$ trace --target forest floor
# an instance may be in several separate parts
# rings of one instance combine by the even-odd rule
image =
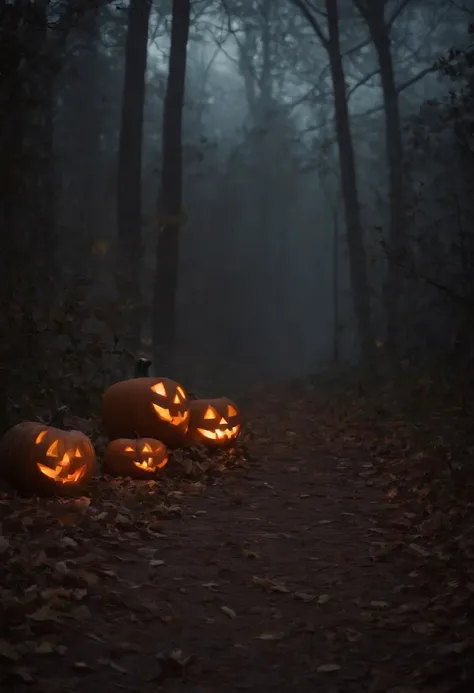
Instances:
[[[194,693],[235,691],[352,693],[436,693],[472,691],[474,630],[473,504],[465,482],[460,483],[452,465],[439,464],[439,449],[413,439],[411,423],[386,417],[382,421],[359,411],[334,413],[317,400],[310,386],[298,384],[255,397],[245,413],[250,424],[244,438],[249,455],[231,454],[210,471],[178,454],[174,465],[184,471],[159,485],[153,482],[97,481],[89,496],[74,500],[19,500],[6,492],[0,495],[0,555],[0,685],[20,693],[24,691],[108,693],[112,691]]]

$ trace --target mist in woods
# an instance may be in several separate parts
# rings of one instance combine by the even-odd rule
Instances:
[[[467,693],[474,679],[474,426],[474,0],[0,0],[0,684],[17,691],[217,691],[381,693]]]
[[[174,376],[200,392],[229,392],[350,365],[399,364],[401,360],[465,358],[472,356],[473,240],[473,4],[459,0],[320,0],[177,0],[168,2],[87,0],[4,1],[0,5],[0,187],[2,336],[0,358],[4,427],[34,401],[65,397],[80,415],[107,385],[131,374],[137,356],[151,357],[155,373]]]

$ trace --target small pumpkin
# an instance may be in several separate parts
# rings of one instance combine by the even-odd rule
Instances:
[[[188,439],[205,445],[209,447],[223,447],[234,442],[240,433],[241,425],[241,416],[236,404],[227,398],[216,398],[214,399],[198,399],[190,402],[190,423],[188,431]]]
[[[22,492],[44,495],[60,495],[67,496],[80,494],[93,476],[96,469],[96,457],[93,445],[87,436],[78,430],[67,431],[36,422],[24,422],[15,426],[6,433],[0,442],[0,473],[13,487]]]
[[[168,462],[168,454],[166,446],[160,441],[152,438],[144,438],[128,439],[122,438],[110,442],[106,447],[104,454],[104,468],[114,476],[127,476],[137,479],[154,479],[159,475]]]
[[[139,377],[116,383],[107,389],[103,397],[101,414],[104,427],[110,439],[141,437],[155,438],[172,447],[181,445],[188,428],[190,415],[188,395],[180,384],[168,378]]]

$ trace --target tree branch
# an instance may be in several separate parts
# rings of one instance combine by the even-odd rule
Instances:
[[[324,47],[327,48],[328,46],[328,38],[324,34],[319,23],[312,13],[309,9],[304,0],[291,0],[292,2],[300,11],[313,29],[316,34]]]
[[[399,85],[397,89],[397,93],[400,94],[400,93],[420,80],[429,73],[436,71],[436,67],[431,66],[422,70],[416,75]],[[351,114],[351,119],[366,119],[370,116],[383,111],[384,107],[382,103],[366,111],[358,113]],[[326,120],[319,124],[304,130],[303,134],[316,131],[321,129],[329,124],[329,122],[334,122],[334,115],[330,120]],[[352,94],[361,84],[358,82],[350,91]],[[374,73],[369,76],[373,76],[378,73]]]

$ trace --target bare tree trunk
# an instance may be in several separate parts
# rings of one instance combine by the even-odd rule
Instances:
[[[370,298],[366,257],[361,220],[354,153],[347,100],[346,85],[340,46],[338,0],[325,0],[328,29],[328,37],[325,36],[314,13],[304,0],[293,0],[315,32],[328,53],[333,84],[336,132],[339,154],[339,162],[341,174],[341,190],[345,211],[346,233],[349,255],[353,308],[358,328],[362,356],[367,365],[372,365],[374,356],[374,341],[372,327]]]
[[[329,35],[327,44],[334,90],[334,101],[336,121],[336,130],[341,171],[341,188],[345,210],[345,216],[354,312],[358,325],[362,354],[367,364],[373,361],[374,344],[371,321],[371,311],[366,259],[361,221],[354,152],[351,133],[345,82],[340,45],[338,7],[337,0],[325,0]]]
[[[182,117],[185,87],[187,48],[190,20],[190,0],[173,0],[171,38],[167,86],[164,106],[162,140],[162,165],[159,204],[159,219],[152,324],[154,358],[155,368],[169,375],[173,372],[174,364],[176,333],[176,300],[178,285],[179,245],[179,231],[183,219],[182,208]]]
[[[385,3],[378,0],[366,0],[365,4],[360,0],[354,2],[367,24],[377,52],[380,69],[384,105],[386,150],[389,180],[389,222],[387,252],[389,265],[384,288],[384,297],[387,326],[387,343],[390,350],[396,353],[401,337],[399,318],[399,307],[402,279],[401,267],[406,249],[404,221],[405,217],[403,178],[403,144],[397,85],[396,87],[391,49],[390,23],[384,16]]]
[[[132,351],[138,351],[140,343],[142,307],[141,298],[141,261],[142,257],[141,236],[142,195],[141,189],[143,122],[149,19],[152,0],[131,0],[128,11],[128,27],[125,57],[125,69],[118,162],[117,210],[118,247],[117,270],[117,286],[121,297],[128,307],[125,313],[123,323],[127,330],[125,342]]]
[[[2,230],[2,251],[0,255],[0,280],[2,288],[1,296],[5,298],[10,272],[16,268],[11,264],[15,249],[19,246],[19,231],[15,212],[19,206],[21,197],[21,164],[24,139],[24,134],[22,126],[23,112],[22,84],[18,74],[19,67],[23,57],[23,49],[20,33],[22,17],[15,5],[2,2],[0,6],[0,183],[0,226]],[[20,270],[19,265],[16,270]]]
[[[41,297],[42,306],[46,310],[53,293],[55,284],[60,274],[56,266],[57,242],[55,223],[53,133],[54,93],[55,72],[52,62],[53,57],[48,41],[48,0],[35,0],[35,2],[24,6],[22,42],[31,52],[29,61],[25,61],[19,69],[23,102],[20,119],[23,133],[23,141],[21,171],[21,191],[23,198],[28,200],[28,204],[21,204],[17,212],[18,226],[15,230],[15,234],[21,229],[23,240],[31,257],[30,280],[35,287],[35,297]]]
[[[340,317],[339,300],[339,255],[340,251],[339,244],[339,220],[338,199],[332,204],[332,230],[333,234],[332,255],[332,292],[333,314],[333,342],[332,357],[334,362],[339,362]]]
[[[83,194],[80,209],[84,209],[82,219],[82,234],[87,244],[89,252],[94,242],[100,239],[104,235],[100,225],[101,217],[100,209],[103,204],[102,199],[101,180],[102,174],[101,138],[103,127],[103,110],[101,106],[101,55],[100,51],[101,29],[101,22],[98,7],[91,12],[89,20],[83,28],[90,33],[88,49],[81,63],[84,71],[78,93],[79,98],[84,98],[84,104],[82,110],[82,121],[80,133],[80,145],[84,150],[78,154],[83,165],[79,173],[81,178]],[[91,267],[93,273],[98,267]]]

